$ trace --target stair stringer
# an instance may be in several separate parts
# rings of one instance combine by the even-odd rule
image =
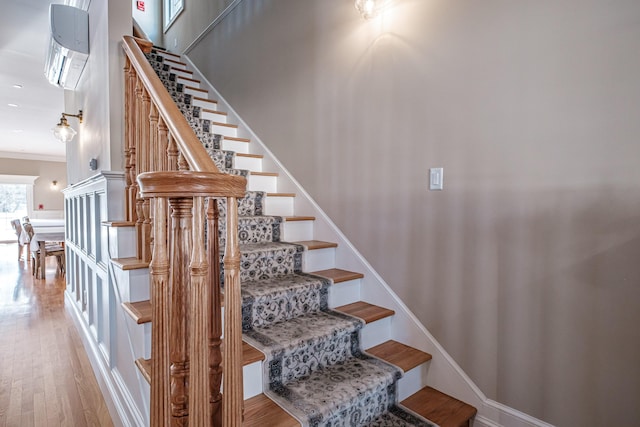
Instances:
[[[264,155],[262,165],[263,169],[278,173],[278,193],[295,193],[294,209],[295,215],[310,215],[316,218],[313,227],[314,239],[334,242],[339,244],[335,251],[336,267],[359,272],[365,276],[362,280],[360,290],[362,300],[394,310],[395,314],[391,322],[390,338],[431,354],[434,358],[420,374],[428,377],[429,385],[466,402],[479,409],[473,425],[492,427],[500,426],[527,427],[533,426],[548,427],[553,426],[517,410],[489,399],[454,360],[376,271],[269,149],[195,65],[185,53],[181,58],[194,73],[194,77],[201,81],[200,87],[208,90],[218,103],[218,109],[227,112],[227,122],[238,124],[237,137],[247,138],[252,141],[251,153]],[[422,378],[423,386],[427,384],[427,378]]]

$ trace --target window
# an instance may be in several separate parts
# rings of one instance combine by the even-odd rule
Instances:
[[[21,219],[25,216],[28,216],[28,210],[27,203],[29,191],[27,189],[32,187],[25,184],[0,184],[0,241],[16,241],[16,236],[10,222],[13,219]]]
[[[175,20],[179,14],[183,11],[184,7],[184,0],[163,0],[163,13],[164,31],[168,31],[167,30]]]

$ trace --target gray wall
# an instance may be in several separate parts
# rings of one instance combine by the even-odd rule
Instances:
[[[46,211],[53,210],[62,211],[64,208],[64,196],[60,191],[66,187],[66,163],[54,161],[53,162],[7,158],[0,158],[0,170],[2,174],[9,175],[27,175],[40,177],[35,180],[33,191],[33,209],[38,211],[38,207],[41,203]],[[51,189],[52,180],[56,180],[58,184],[58,190]]]
[[[635,426],[640,416],[640,147],[640,54],[640,1],[558,0],[530,1],[395,0],[384,16],[368,22],[358,17],[351,1],[246,0],[188,54],[195,63],[316,200],[488,397],[559,426]],[[428,192],[428,167],[444,167],[445,191]]]
[[[184,10],[169,28],[164,32],[163,41],[164,47],[176,53],[182,53],[207,27],[233,0],[204,0],[196,1],[184,0]]]

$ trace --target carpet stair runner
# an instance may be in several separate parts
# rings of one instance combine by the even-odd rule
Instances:
[[[247,400],[246,425],[361,426],[421,426],[448,425],[436,417],[430,421],[419,414],[425,411],[415,405],[421,398],[414,399],[415,411],[398,403],[396,385],[405,370],[429,360],[430,355],[391,340],[364,352],[360,342],[360,332],[366,323],[393,315],[393,311],[362,302],[358,302],[334,309],[328,307],[329,289],[336,279],[348,280],[363,276],[356,273],[333,269],[310,274],[302,271],[303,251],[337,246],[326,242],[309,241],[293,243],[280,241],[283,217],[264,215],[263,202],[267,194],[260,191],[249,191],[239,202],[239,237],[241,254],[242,318],[245,362],[263,359],[263,374],[264,394]],[[147,55],[151,64],[218,168],[225,173],[248,176],[252,173],[247,170],[234,168],[234,152],[222,149],[224,139],[230,137],[222,134],[235,126],[202,118],[206,115],[227,118],[223,115],[203,107],[215,104],[207,99],[207,91],[199,88],[191,74],[173,68],[185,68],[178,60],[165,53],[154,52]],[[151,320],[150,301],[123,304],[125,309],[140,324]],[[219,202],[221,221],[220,235],[224,236],[225,202]],[[148,379],[148,361],[138,360],[138,366]],[[461,422],[467,422],[476,412],[472,407],[471,415]],[[258,409],[257,405],[265,405],[270,410]],[[275,401],[285,412],[273,405]]]

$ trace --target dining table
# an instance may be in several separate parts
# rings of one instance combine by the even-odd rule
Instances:
[[[40,269],[38,278],[43,279],[45,278],[46,264],[46,247],[47,243],[60,242],[65,242],[65,230],[63,221],[61,226],[59,223],[51,222],[44,224],[32,221],[32,224],[34,233],[30,242],[30,248],[31,252],[39,252],[40,262]]]

